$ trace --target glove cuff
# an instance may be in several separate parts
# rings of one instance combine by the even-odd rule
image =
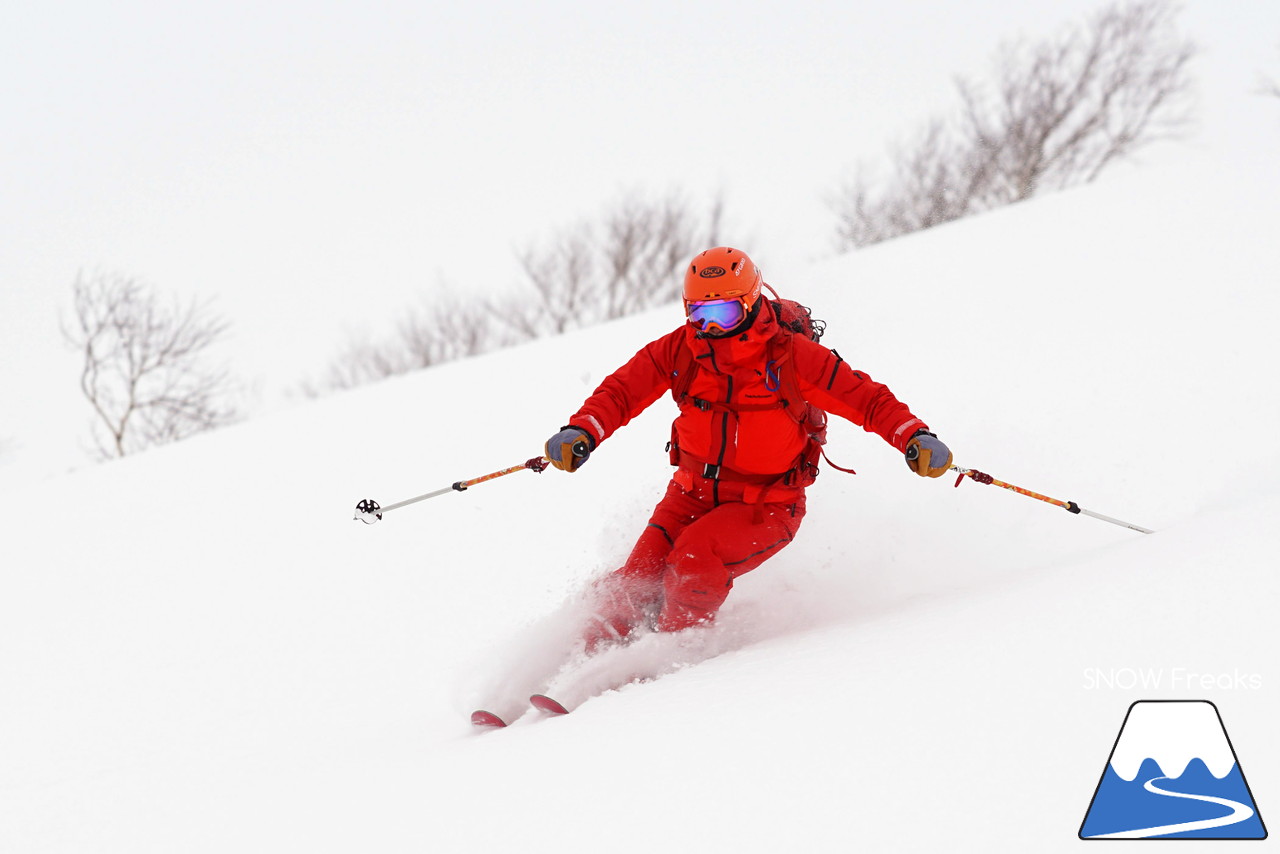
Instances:
[[[561,430],[573,429],[583,433],[588,442],[589,450],[594,452],[598,443],[596,438],[587,428],[574,424],[569,424],[561,427]]]

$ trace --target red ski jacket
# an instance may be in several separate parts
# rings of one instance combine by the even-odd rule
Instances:
[[[795,467],[808,442],[806,430],[782,407],[732,411],[734,405],[756,406],[780,402],[777,375],[770,358],[770,342],[775,336],[792,334],[780,328],[771,311],[763,310],[745,333],[729,338],[698,338],[689,323],[641,348],[628,362],[608,376],[567,423],[589,432],[598,445],[673,388],[681,347],[689,347],[700,365],[673,425],[673,443],[678,447],[681,467],[697,462],[748,476],[782,475]],[[851,368],[835,352],[801,335],[793,335],[792,367],[805,400],[877,434],[901,452],[915,431],[928,428],[886,386]],[[692,399],[725,403],[730,407],[700,408]]]

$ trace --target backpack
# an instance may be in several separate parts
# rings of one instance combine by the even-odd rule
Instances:
[[[789,416],[804,428],[808,439],[797,466],[785,474],[785,483],[803,486],[813,483],[819,472],[818,459],[823,458],[833,468],[851,474],[857,472],[832,463],[823,450],[827,440],[827,413],[804,400],[792,361],[794,349],[793,336],[802,335],[815,342],[819,341],[826,329],[826,322],[812,317],[811,309],[793,300],[781,298],[770,285],[764,284],[775,299],[766,301],[783,333],[772,340],[766,365],[766,389],[780,392],[780,401],[768,404],[730,404],[691,398],[688,392],[698,368],[698,363],[689,347],[683,345],[677,356],[671,395],[678,404],[689,402],[701,409],[722,409],[739,412],[784,408]],[[673,464],[679,463],[673,430],[672,442],[668,446]]]

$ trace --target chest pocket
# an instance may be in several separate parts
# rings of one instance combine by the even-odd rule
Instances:
[[[674,424],[671,447],[673,464],[679,464],[681,451],[697,460],[752,474],[780,474],[793,468],[806,443],[805,431],[789,414],[773,376],[768,372],[740,372],[732,377],[700,370],[681,400],[681,413]]]

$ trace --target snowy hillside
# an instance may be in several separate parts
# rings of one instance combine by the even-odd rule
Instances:
[[[859,475],[826,471],[810,492],[809,514],[795,544],[739,582],[715,629],[646,639],[560,685],[577,692],[637,673],[667,671],[657,680],[598,694],[564,719],[523,718],[505,731],[472,732],[469,711],[518,699],[554,659],[565,598],[625,557],[669,475],[663,448],[674,408],[665,399],[602,447],[578,475],[521,473],[392,513],[373,528],[350,521],[358,498],[388,503],[524,461],[609,371],[681,319],[678,307],[404,377],[3,496],[0,559],[0,852],[1053,851],[1078,847],[1077,832],[1129,704],[1141,698],[1212,699],[1221,712],[1264,821],[1280,816],[1280,672],[1276,672],[1280,490],[1274,431],[1280,168],[1249,139],[1209,141],[1103,183],[967,220],[803,269],[777,269],[758,256],[768,281],[828,321],[826,344],[894,390],[952,446],[959,464],[1156,530],[1148,537],[986,486],[911,476],[897,453],[854,426],[834,424],[829,453]],[[1258,106],[1259,133],[1280,131]]]

